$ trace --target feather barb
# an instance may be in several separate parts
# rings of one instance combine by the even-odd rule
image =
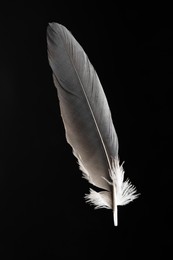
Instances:
[[[105,191],[97,192],[91,189],[90,190],[90,194],[85,195],[86,201],[94,205],[95,209],[102,208],[112,209],[113,211],[113,216],[114,226],[118,226],[118,206],[126,205],[135,199],[141,194],[137,193],[136,192],[136,187],[130,183],[129,179],[128,179],[124,181],[124,173],[123,164],[120,165],[119,160],[117,159],[113,159],[112,162],[112,166],[109,172],[111,180],[111,182],[104,178],[111,186],[112,184],[113,194],[113,198],[112,203],[110,199],[109,191]]]

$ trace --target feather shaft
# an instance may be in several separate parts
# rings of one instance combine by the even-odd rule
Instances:
[[[117,204],[116,189],[114,184],[113,186],[113,220],[114,226],[118,226],[118,208]]]

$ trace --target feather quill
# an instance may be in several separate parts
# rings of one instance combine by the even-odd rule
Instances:
[[[67,142],[71,145],[73,153],[85,178],[93,185],[101,189],[100,193],[90,188],[90,193],[85,196],[87,202],[91,203],[97,208],[107,208],[113,210],[113,215],[114,225],[118,226],[117,213],[117,209],[118,205],[124,205],[137,198],[136,188],[131,184],[129,180],[124,180],[124,174],[123,165],[119,163],[118,148],[118,138],[113,123],[111,113],[106,96],[96,72],[85,52],[81,46],[76,40],[70,31],[62,25],[57,23],[49,23],[47,30],[47,41],[48,57],[53,76],[54,84],[57,90],[61,114],[65,130]]]

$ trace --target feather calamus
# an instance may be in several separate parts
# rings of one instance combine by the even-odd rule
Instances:
[[[117,206],[126,204],[138,197],[135,186],[132,185],[129,180],[124,181],[124,173],[123,166],[119,164],[118,149],[118,138],[113,123],[109,106],[103,89],[97,74],[85,52],[81,46],[76,40],[70,31],[62,25],[57,23],[49,23],[47,30],[47,44],[49,64],[52,70],[54,83],[58,95],[61,114],[64,125],[67,142],[71,145],[73,153],[85,178],[93,185],[100,188],[100,193],[90,188],[90,193],[85,196],[87,202],[91,203],[97,208],[108,208],[113,210],[113,215],[114,225],[118,226],[117,215]]]

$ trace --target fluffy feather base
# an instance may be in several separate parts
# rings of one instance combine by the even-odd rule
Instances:
[[[109,172],[110,174],[111,182],[105,179],[109,184],[113,186],[113,190],[112,188],[113,194],[109,191],[105,191],[97,192],[92,189],[90,189],[90,193],[85,195],[86,202],[87,202],[95,206],[95,209],[102,208],[112,209],[117,212],[117,206],[124,205],[128,204],[129,203],[138,197],[140,194],[136,193],[136,187],[130,183],[129,179],[128,179],[124,181],[124,173],[123,164],[120,165],[118,159],[114,159],[113,161],[112,159],[112,167]]]

